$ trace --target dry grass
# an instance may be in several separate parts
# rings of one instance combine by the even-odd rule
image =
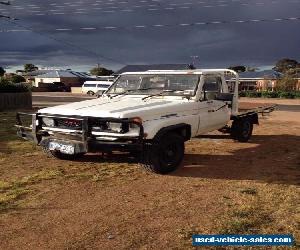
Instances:
[[[299,243],[300,237],[300,198],[299,183],[300,173],[299,140],[300,124],[289,124],[273,121],[263,121],[262,126],[257,129],[256,135],[251,143],[247,144],[234,143],[228,138],[219,139],[214,135],[208,138],[196,139],[188,143],[184,168],[168,176],[151,175],[140,170],[134,160],[125,155],[112,156],[88,155],[81,161],[61,161],[47,158],[37,147],[28,142],[20,140],[15,136],[14,121],[14,113],[0,113],[0,211],[2,216],[0,223],[5,226],[0,234],[0,240],[5,248],[16,248],[28,244],[37,249],[45,248],[96,249],[100,246],[104,249],[120,248],[127,249],[147,249],[152,248],[169,249],[191,249],[191,236],[196,233],[210,234],[221,233],[239,233],[244,234],[261,233],[265,234],[292,233]]]

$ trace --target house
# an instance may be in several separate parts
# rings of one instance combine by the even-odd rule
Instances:
[[[115,75],[119,75],[125,72],[136,72],[152,70],[184,70],[189,68],[189,65],[187,64],[152,64],[148,65],[128,65],[122,68],[118,71],[113,74]]]
[[[26,79],[26,82],[34,85],[35,81],[35,77],[39,75],[42,75],[47,73],[51,71],[48,70],[37,70],[33,71],[27,72],[22,71],[18,71],[18,74],[22,76]]]
[[[35,79],[34,86],[37,87],[46,87],[55,82],[61,82],[70,87],[77,87],[82,85],[86,80],[90,80],[91,78],[92,77],[87,74],[73,71],[69,70],[51,70],[46,73],[38,75],[34,77]]]
[[[281,75],[281,74],[275,71],[271,70],[267,70],[263,71],[259,71],[247,72],[240,73],[240,89],[241,91],[252,90],[257,90],[261,91],[268,90],[274,90],[277,81]]]
[[[239,91],[274,91],[275,88],[278,80],[282,77],[282,74],[272,70],[267,70],[263,71],[245,72],[239,73],[240,79]],[[294,78],[297,79],[298,83],[295,90],[300,90],[300,74],[299,74]],[[227,81],[229,82],[229,83],[236,79],[233,78]]]

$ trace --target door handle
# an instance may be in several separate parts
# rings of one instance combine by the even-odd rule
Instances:
[[[228,105],[227,102],[226,104],[216,109],[209,109],[208,111],[209,113],[214,112],[216,112],[222,109]]]

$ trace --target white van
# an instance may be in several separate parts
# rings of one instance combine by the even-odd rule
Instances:
[[[105,80],[107,81],[86,81],[82,86],[82,93],[90,95],[94,95],[98,92],[103,93],[105,91],[112,85],[113,81],[109,80],[110,81]]]

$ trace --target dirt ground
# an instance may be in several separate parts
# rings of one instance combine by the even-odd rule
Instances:
[[[233,233],[251,234],[255,233],[272,234],[293,234],[299,247],[300,239],[300,112],[275,112],[270,116],[262,117],[260,126],[255,127],[254,134],[250,143],[233,142],[229,137],[218,132],[196,138],[186,144],[186,154],[182,167],[173,174],[164,176],[150,174],[141,170],[136,162],[127,155],[104,156],[100,155],[88,155],[79,161],[62,161],[48,158],[37,148],[29,143],[17,139],[12,128],[14,113],[0,113],[0,249],[191,249],[191,235],[198,233],[204,234]]]

